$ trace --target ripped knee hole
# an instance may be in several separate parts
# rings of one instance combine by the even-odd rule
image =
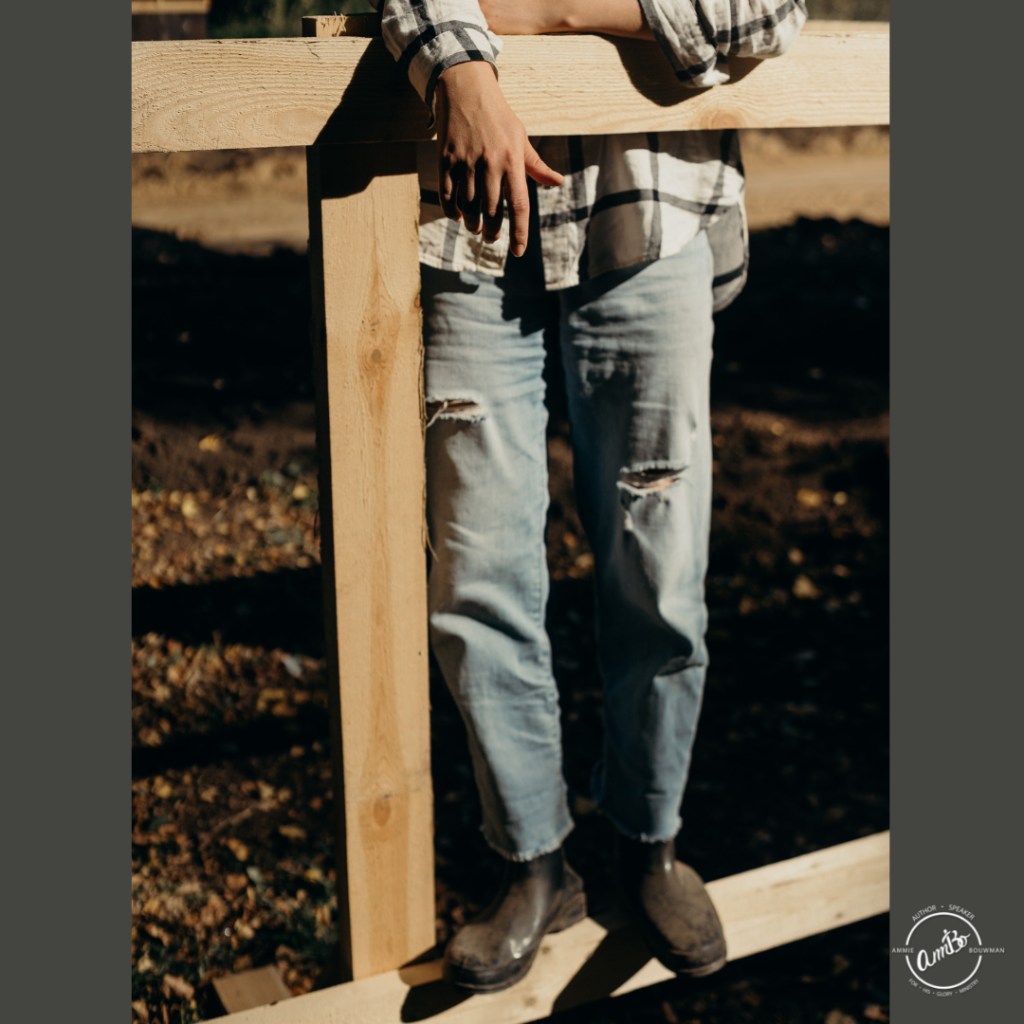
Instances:
[[[469,399],[446,399],[442,400],[430,400],[426,401],[427,428],[438,420],[459,420],[467,422],[476,422],[483,418],[484,408],[479,402]]]
[[[620,477],[622,484],[637,490],[647,491],[660,490],[666,488],[681,479],[684,472],[684,468],[649,468],[632,471],[623,471]]]

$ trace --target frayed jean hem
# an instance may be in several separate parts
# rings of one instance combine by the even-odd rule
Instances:
[[[599,802],[597,806],[598,811],[606,817],[616,830],[626,838],[648,844],[666,842],[675,838],[681,829],[683,820],[677,816],[674,829],[669,833],[664,835],[641,832],[636,832],[626,827]]]
[[[532,850],[522,853],[509,851],[493,840],[488,834],[486,824],[480,827],[482,834],[489,847],[505,859],[515,862],[527,862],[558,850],[562,845],[565,839],[575,827],[575,823],[570,820],[561,832],[559,838],[552,843],[544,844]]]

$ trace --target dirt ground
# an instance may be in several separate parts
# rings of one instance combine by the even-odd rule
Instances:
[[[276,962],[294,994],[312,988],[337,939],[331,787],[319,580],[314,429],[308,334],[308,269],[296,222],[250,213],[244,239],[235,213],[223,213],[222,227],[198,213],[281,192],[280,208],[305,202],[301,158],[293,151],[133,159],[132,687],[133,811],[132,1019],[179,1024],[223,1013],[210,982],[218,974]],[[777,133],[746,144],[752,224],[750,281],[741,299],[717,317],[712,393],[716,459],[711,564],[708,581],[711,665],[684,813],[680,853],[709,880],[879,831],[888,826],[888,254],[887,133]],[[558,1015],[563,1023],[844,1024],[888,1019],[887,919],[881,916],[737,962],[699,982],[675,981]],[[592,561],[574,509],[568,429],[558,372],[549,375],[551,492],[548,550],[553,586],[549,615],[563,715],[566,768],[577,826],[566,847],[598,911],[609,900],[609,829],[589,800],[587,778],[600,741],[601,697],[592,641]],[[500,868],[478,834],[479,812],[462,725],[437,673],[432,678],[438,937],[440,943],[489,898]],[[819,189],[791,186],[812,165]],[[170,213],[146,222],[158,199]]]

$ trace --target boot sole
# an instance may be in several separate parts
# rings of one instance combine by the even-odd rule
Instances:
[[[634,917],[639,923],[641,932],[646,944],[657,960],[669,970],[680,976],[699,978],[712,974],[722,969],[727,963],[727,954],[723,953],[721,957],[709,963],[695,966],[687,966],[687,960],[673,951],[641,913],[633,910]]]
[[[617,885],[616,896],[620,907],[638,926],[642,937],[650,952],[664,967],[680,976],[699,978],[712,974],[722,969],[728,961],[727,951],[717,959],[706,964],[687,966],[687,960],[674,951],[651,924],[644,913],[629,899],[622,887]]]
[[[476,993],[490,993],[502,991],[511,987],[524,978],[531,968],[539,952],[541,944],[539,942],[530,955],[515,962],[510,972],[492,980],[484,980],[480,973],[465,971],[453,966],[445,960],[442,967],[443,978],[449,984],[456,988]],[[561,932],[583,920],[587,915],[586,893],[580,892],[569,899],[546,930],[545,935]]]

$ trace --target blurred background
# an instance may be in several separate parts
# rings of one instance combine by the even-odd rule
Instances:
[[[155,20],[141,21],[137,19],[163,19],[163,32],[185,32],[184,38],[241,38],[301,35],[301,17],[315,15],[368,13],[375,9],[369,0],[184,0],[184,5],[196,7],[194,11],[161,12],[158,7],[169,0],[133,0],[133,38],[162,38],[153,34],[157,24]],[[849,20],[889,20],[889,0],[806,0],[810,18]]]
[[[303,150],[283,149],[132,156],[133,352],[132,481],[133,1020],[173,1023],[205,1020],[224,1013],[212,983],[226,973],[273,965],[293,995],[329,981],[336,940],[333,804],[322,637]],[[708,881],[888,828],[888,129],[744,131],[751,238],[751,275],[744,294],[717,318],[712,382],[715,490],[709,593],[711,666],[683,816],[680,852]],[[888,1020],[887,918],[879,917],[731,964],[708,979],[672,982],[558,1015],[564,1024],[735,1024],[841,1024]],[[566,845],[598,912],[609,903],[610,831],[591,803],[587,777],[600,745],[602,704],[592,640],[592,560],[574,507],[569,433],[557,364],[548,365],[551,487],[548,557],[553,583],[549,617],[562,705],[567,777],[577,826]],[[478,833],[479,811],[461,720],[435,671],[431,681],[439,943],[489,899],[501,869]],[[369,4],[304,0],[214,0],[199,32],[218,37],[297,35],[304,14],[358,12]],[[887,20],[888,2],[809,0],[811,17]]]

